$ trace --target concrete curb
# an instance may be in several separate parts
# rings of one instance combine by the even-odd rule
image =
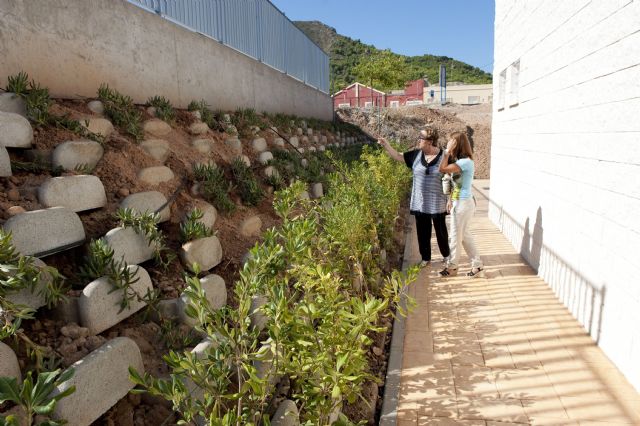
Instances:
[[[405,323],[406,319],[399,315],[394,321],[392,334],[391,347],[385,382],[385,388],[381,415],[379,423],[380,426],[395,426],[397,423],[397,408],[399,399],[402,367],[403,363],[403,347],[405,331]],[[406,271],[410,265],[410,257],[408,252],[411,250],[411,242],[412,236],[415,232],[415,218],[407,212],[407,222],[408,228],[405,233],[405,246],[403,260],[402,270]],[[407,290],[405,286],[400,303],[403,309],[406,309],[407,295]]]

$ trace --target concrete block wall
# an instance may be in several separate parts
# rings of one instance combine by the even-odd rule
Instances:
[[[233,110],[237,108],[253,108],[258,112],[278,112],[332,120],[333,110],[330,96],[205,36],[186,29],[122,0],[101,1],[97,0],[0,0],[0,86],[5,87],[7,76],[17,74],[21,69],[49,89],[54,96],[67,97],[96,97],[97,88],[104,82],[133,98],[136,103],[144,103],[150,96],[161,95],[171,100],[175,106],[185,108],[191,100],[205,99],[214,109]]]
[[[640,0],[568,0],[560,2],[496,0],[493,135],[492,140],[490,217],[553,289],[559,297],[635,387],[640,390],[640,218]]]

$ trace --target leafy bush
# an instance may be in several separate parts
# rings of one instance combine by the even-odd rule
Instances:
[[[230,212],[235,209],[235,205],[229,196],[232,186],[226,179],[224,175],[224,171],[214,165],[202,164],[196,164],[193,168],[195,178],[200,184],[200,188],[204,198],[213,204],[216,208],[222,212]]]
[[[155,115],[162,120],[167,122],[171,122],[175,120],[176,114],[169,100],[161,96],[154,96],[147,101],[147,104],[155,108]]]
[[[187,216],[186,220],[180,226],[180,241],[183,243],[197,239],[211,236],[213,233],[212,229],[208,227],[199,220],[203,218],[203,212],[198,209],[193,209]]]
[[[215,130],[224,131],[225,129],[220,123],[220,111],[214,112],[211,110],[205,100],[198,101],[191,101],[188,107],[188,111],[200,111],[201,121],[207,124],[210,129]]]
[[[241,158],[235,158],[232,163],[231,167],[233,176],[240,194],[241,198],[246,205],[257,205],[264,197],[264,193],[253,173],[250,167],[247,166]]]
[[[28,372],[20,386],[15,378],[0,377],[0,404],[8,401],[20,406],[25,414],[26,425],[30,426],[34,424],[36,415],[48,418],[48,420],[36,423],[41,426],[54,426],[63,425],[67,421],[54,421],[49,417],[53,412],[58,401],[63,398],[75,392],[75,386],[71,386],[63,392],[53,395],[53,391],[60,385],[70,379],[75,372],[72,368],[60,374],[60,370],[40,373],[34,383],[31,372]],[[0,424],[17,426],[23,424],[13,416],[0,416]]]
[[[20,96],[26,96],[28,90],[29,84],[29,77],[27,73],[21,70],[17,75],[8,77],[8,83],[6,89],[7,92],[12,92]]]
[[[140,112],[134,104],[132,98],[121,94],[114,89],[111,89],[107,84],[103,83],[98,90],[98,97],[104,105],[105,113],[112,121],[115,125],[122,128],[137,140],[141,140],[143,136],[141,121],[142,116]]]
[[[361,395],[364,381],[377,380],[368,373],[367,353],[372,342],[368,335],[379,330],[378,321],[392,306],[402,313],[398,305],[403,287],[416,278],[417,270],[413,269],[405,276],[397,272],[383,278],[377,265],[380,243],[378,239],[378,222],[390,216],[386,213],[394,202],[396,214],[400,197],[387,191],[405,192],[405,186],[391,186],[398,181],[384,178],[380,180],[364,165],[349,168],[343,164],[337,164],[346,182],[333,183],[331,202],[321,204],[300,197],[305,186],[301,181],[275,194],[274,209],[283,224],[264,233],[262,242],[254,246],[234,288],[237,309],[212,310],[197,277],[188,277],[186,293],[191,302],[186,312],[199,323],[196,328],[210,338],[213,344],[202,358],[187,352],[170,352],[165,358],[172,371],[170,378],[161,379],[129,369],[131,378],[139,387],[138,392],[147,391],[171,400],[186,422],[202,415],[211,424],[259,424],[264,422],[277,377],[288,376],[292,397],[300,408],[304,424],[327,424],[330,416],[344,401],[353,402]],[[259,310],[268,317],[266,329],[261,332],[252,327],[252,300],[258,294],[267,301]],[[394,165],[381,153],[373,153],[367,161],[380,171],[389,165],[394,173],[407,175],[400,164]],[[353,262],[362,262],[360,273],[370,285],[357,290],[353,286]],[[369,191],[367,186],[373,183],[383,186],[383,191]],[[376,204],[385,208],[383,215],[372,209]],[[340,255],[345,255],[345,263],[337,261]],[[338,182],[340,174],[330,177]]]

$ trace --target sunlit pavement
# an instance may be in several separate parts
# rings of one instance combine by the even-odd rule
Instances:
[[[433,240],[434,265],[421,271],[418,281],[410,288],[409,293],[417,302],[417,308],[405,319],[403,357],[397,409],[397,425],[470,425],[505,426],[509,424],[554,425],[640,425],[640,395],[608,359],[564,306],[558,301],[553,292],[523,260],[487,217],[488,200],[476,191],[478,205],[472,227],[486,269],[486,278],[469,278],[465,276],[470,266],[466,257],[461,258],[460,276],[444,279],[437,276],[441,268],[437,246]],[[409,243],[412,261],[418,263],[417,242]]]

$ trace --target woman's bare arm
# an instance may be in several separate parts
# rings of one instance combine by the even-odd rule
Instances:
[[[382,146],[391,158],[397,161],[402,162],[404,161],[403,155],[399,153],[390,145],[386,139],[382,138],[380,138],[377,142]]]

